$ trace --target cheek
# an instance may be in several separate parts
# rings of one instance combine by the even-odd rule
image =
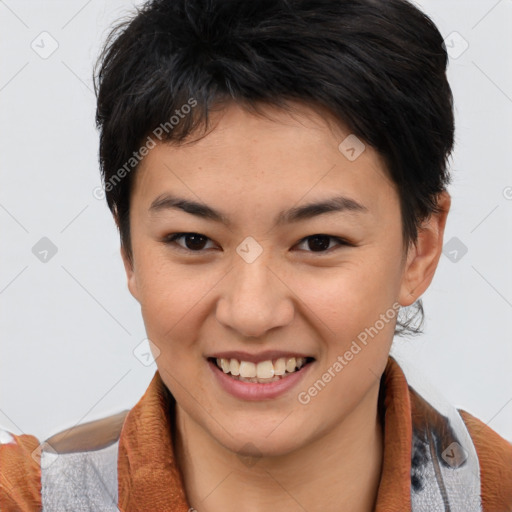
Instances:
[[[198,330],[206,319],[215,287],[222,276],[199,266],[172,263],[156,251],[153,255],[147,253],[145,258],[140,258],[137,270],[137,284],[142,315],[148,336],[160,349],[162,359],[171,353],[174,363],[183,363],[184,356],[193,355],[193,350],[199,350],[194,341],[198,338]]]
[[[321,278],[319,273],[306,278],[297,279],[297,294],[307,306],[305,314],[315,321],[314,329],[324,336],[325,348],[317,373],[303,386],[302,391],[312,398],[308,410],[321,412],[331,409],[333,403],[343,404],[347,411],[353,409],[376,383],[376,377],[384,371],[393,337],[398,309],[395,304],[399,266],[393,263],[394,259],[375,255],[369,248],[358,260],[325,273]],[[319,379],[328,383],[324,386],[318,384]]]
[[[397,298],[400,284],[400,268],[398,258],[384,251],[369,246],[364,249],[359,249],[357,257],[351,258],[336,267],[321,269],[290,275],[290,287],[299,299],[298,304],[305,304],[304,314],[309,317],[318,319],[326,332],[337,339],[346,342],[347,338],[357,335],[360,330],[372,324],[391,307]]]
[[[143,289],[141,296],[141,308],[146,328],[150,330],[157,341],[161,342],[169,337],[173,337],[185,324],[191,322],[190,318],[193,314],[194,308],[201,294],[201,284],[184,278],[176,272],[167,272],[163,269],[153,272],[149,271],[146,276],[140,276]]]

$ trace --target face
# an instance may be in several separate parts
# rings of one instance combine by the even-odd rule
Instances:
[[[140,304],[148,337],[155,345],[156,362],[163,381],[177,400],[179,412],[227,449],[239,453],[249,442],[260,454],[284,455],[321,439],[355,415],[374,414],[380,376],[385,368],[396,322],[397,304],[410,305],[428,286],[439,257],[439,242],[445,218],[432,218],[433,228],[426,227],[418,246],[404,257],[398,194],[378,154],[369,146],[354,160],[355,153],[338,149],[350,132],[326,122],[326,115],[299,105],[294,115],[267,107],[270,118],[252,115],[237,105],[230,105],[217,115],[215,128],[206,136],[188,145],[156,145],[139,165],[133,186],[130,215],[133,266],[123,253],[130,291]],[[217,368],[214,360],[222,358],[229,372],[237,373],[237,360],[246,376],[254,370],[265,378],[282,371],[283,359],[293,371],[293,356],[306,358],[307,363],[298,371],[274,377],[274,382],[246,382]]]

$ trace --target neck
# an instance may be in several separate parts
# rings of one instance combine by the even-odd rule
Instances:
[[[248,512],[262,512],[271,509],[282,509],[290,512],[348,510],[352,512],[370,512],[374,510],[381,473],[383,453],[383,434],[377,407],[379,387],[377,383],[348,417],[324,436],[291,453],[276,457],[265,457],[243,460],[237,455],[215,441],[176,404],[176,457],[183,476],[188,503],[199,512],[238,512],[242,509]]]

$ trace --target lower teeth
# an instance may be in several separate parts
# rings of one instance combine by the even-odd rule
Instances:
[[[290,374],[286,373],[285,375],[279,376],[275,376],[271,378],[260,378],[262,379],[255,377],[251,378],[247,378],[239,376],[235,376],[231,374],[226,374],[228,375],[232,378],[245,382],[256,383],[267,383],[274,382],[280,380]]]

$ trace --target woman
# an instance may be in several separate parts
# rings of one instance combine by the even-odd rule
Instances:
[[[158,369],[146,393],[131,411],[69,429],[40,444],[34,436],[3,434],[1,510],[231,511],[277,509],[319,511],[512,511],[512,445],[468,412],[434,404],[417,393],[389,353],[394,335],[414,326],[397,318],[401,307],[416,306],[421,313],[421,297],[432,280],[442,250],[444,229],[450,205],[446,162],[453,145],[452,95],[446,79],[447,57],[439,31],[423,13],[404,0],[227,1],[153,0],[113,31],[100,58],[97,79],[100,156],[107,201],[118,226],[129,290],[139,303]]]

